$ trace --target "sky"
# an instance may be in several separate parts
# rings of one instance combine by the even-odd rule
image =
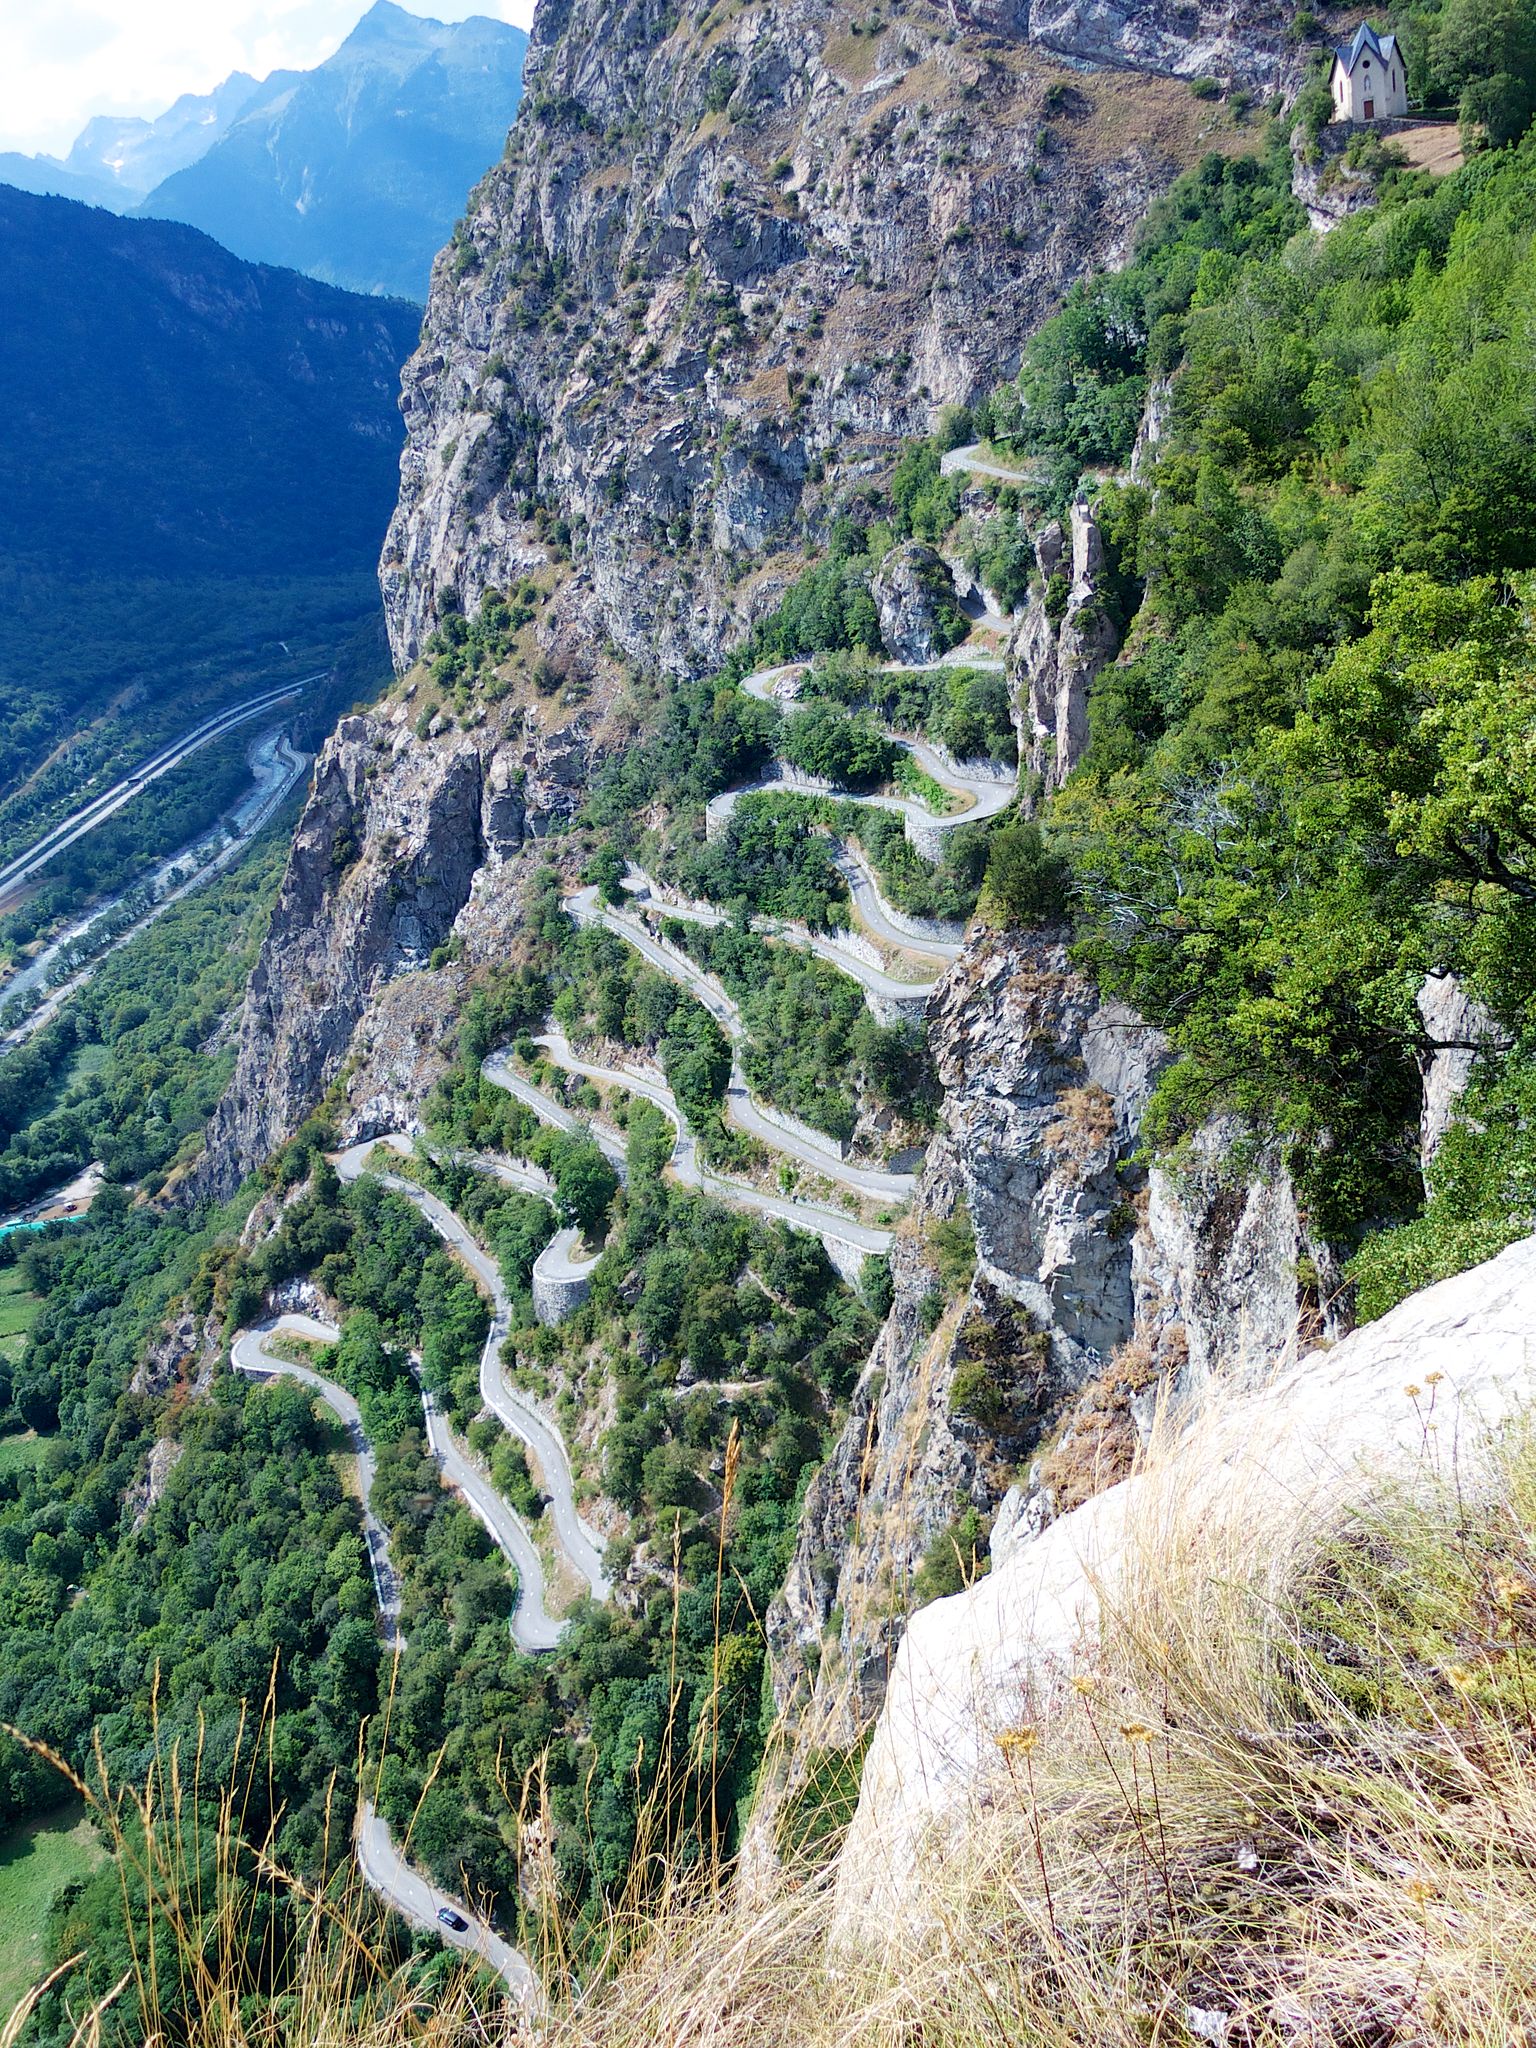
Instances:
[[[260,77],[276,69],[309,69],[334,52],[372,0],[141,0],[0,0],[0,148],[63,155],[87,120],[97,114],[158,116],[184,91],[206,92],[237,68]],[[534,0],[400,0],[409,12],[451,22],[476,14],[529,26]]]

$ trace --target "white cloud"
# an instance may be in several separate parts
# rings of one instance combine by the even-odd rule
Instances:
[[[236,69],[262,76],[277,68],[308,69],[333,53],[371,0],[0,0],[0,148],[63,154],[88,119],[97,114],[158,116],[181,92],[206,92]],[[534,0],[401,0],[411,12],[451,21],[478,14],[529,26]]]

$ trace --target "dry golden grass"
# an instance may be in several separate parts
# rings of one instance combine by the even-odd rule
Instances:
[[[1400,152],[1410,166],[1437,175],[1446,175],[1462,167],[1465,160],[1458,127],[1449,123],[1425,124],[1395,131],[1389,136],[1390,145]]]
[[[1128,2048],[1193,2041],[1511,2048],[1536,2040],[1536,1444],[1522,1428],[1492,1448],[1490,1472],[1473,1461],[1320,1523],[1306,1501],[1279,1499],[1212,1520],[1153,1490],[1132,1531],[1131,1564],[1105,1631],[1102,1662],[1000,1740],[996,1781],[948,1852],[928,1869],[921,1926],[874,1961],[827,1950],[831,1880],[825,1875],[745,1909],[727,1893],[663,1914],[618,1979],[552,2027],[561,2048],[627,2048],[645,2041],[719,2048],[958,2048],[993,2041],[1033,2048]]]
[[[1156,1483],[1144,1489],[1094,1661],[1000,1737],[990,1797],[926,1873],[920,1926],[898,1930],[877,1957],[828,1946],[835,1872],[804,1873],[744,1898],[720,1867],[683,1879],[669,1860],[660,1805],[647,1818],[655,1853],[611,1913],[598,1955],[548,1948],[551,2006],[531,2031],[552,2048],[1089,2048],[1185,2048],[1198,2038],[1257,2048],[1526,2048],[1536,2040],[1536,1434],[1519,1426],[1479,1452],[1426,1430],[1425,1469],[1411,1484],[1320,1516],[1315,1503],[1285,1492],[1220,1508]],[[128,2012],[134,2039],[160,2037],[163,1987],[175,1982],[193,2040],[210,2048],[379,2048],[521,2039],[521,2022],[470,1972],[454,1968],[425,2001],[386,1966],[376,1910],[344,1863],[324,1888],[288,1879],[299,1933],[288,1997],[260,2003],[240,1997],[252,1900],[234,1837],[240,1788],[225,1794],[211,1883],[173,1819],[186,1805],[173,1762],[112,1821],[128,1898],[149,1892],[160,1909],[112,2003],[81,2014],[74,2039],[90,2045]],[[574,1962],[587,1989],[578,2002],[562,1991]]]

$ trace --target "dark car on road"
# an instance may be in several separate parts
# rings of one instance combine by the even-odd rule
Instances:
[[[469,1923],[463,1916],[451,1907],[444,1905],[437,1910],[437,1918],[443,1925],[456,1932],[462,1933],[469,1931]]]

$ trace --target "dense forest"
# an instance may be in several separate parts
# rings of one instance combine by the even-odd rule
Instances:
[[[1529,1056],[1532,789],[1527,767],[1533,664],[1530,573],[1536,561],[1536,402],[1527,373],[1535,144],[1484,154],[1441,184],[1389,171],[1380,204],[1321,239],[1298,235],[1284,157],[1202,169],[1159,210],[1138,262],[1081,290],[1027,352],[1015,443],[1070,469],[1126,458],[1132,426],[1126,396],[1170,377],[1172,428],[1145,480],[1100,493],[1128,630],[1125,658],[1102,674],[1091,707],[1091,752],[1048,816],[1051,840],[1072,865],[1081,959],[1170,1033],[1181,1057],[1161,1083],[1150,1136],[1165,1147],[1214,1110],[1230,1107],[1285,1140],[1325,1233],[1361,1245],[1355,1268],[1365,1313],[1488,1253],[1527,1226],[1536,1163]],[[1452,973],[1487,1007],[1501,1052],[1484,1059],[1423,1213],[1415,1142],[1424,1033],[1414,1002],[1425,975]]]

